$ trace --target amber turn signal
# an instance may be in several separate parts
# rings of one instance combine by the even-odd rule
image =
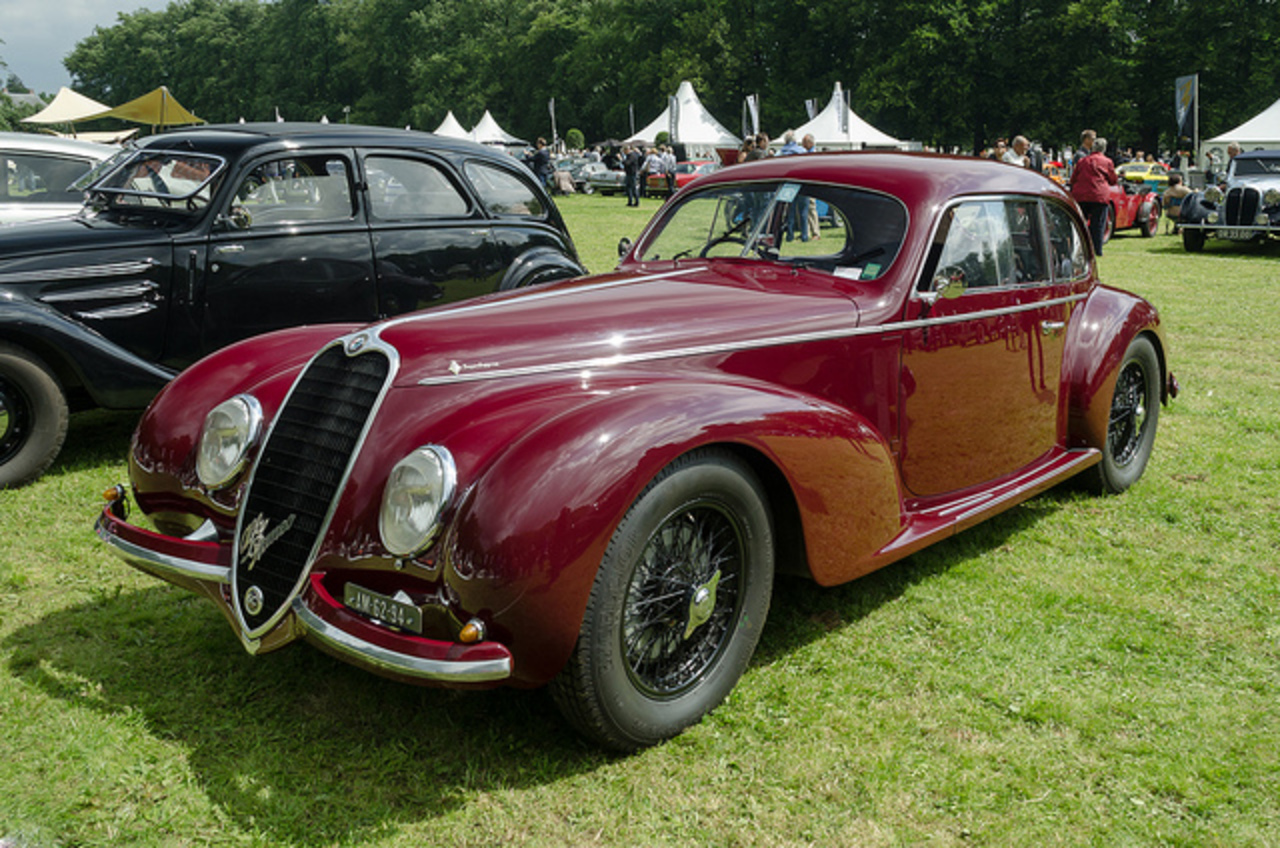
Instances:
[[[471,644],[479,642],[483,640],[485,636],[485,626],[479,619],[473,618],[464,625],[459,634],[459,641],[466,644]]]
[[[102,496],[106,502],[113,503],[124,499],[125,491],[123,485],[116,484],[103,491]]]

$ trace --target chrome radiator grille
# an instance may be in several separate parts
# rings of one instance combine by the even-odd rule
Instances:
[[[276,623],[304,579],[314,549],[325,527],[373,408],[390,374],[391,364],[386,355],[373,348],[349,357],[341,345],[335,345],[318,356],[300,377],[276,420],[260,455],[240,515],[232,580],[236,609],[250,636]]]
[[[1260,205],[1260,194],[1256,189],[1247,187],[1242,188],[1238,187],[1230,190],[1227,195],[1226,202],[1226,223],[1235,226],[1245,226],[1253,224]]]

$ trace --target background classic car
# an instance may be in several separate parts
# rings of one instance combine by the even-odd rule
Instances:
[[[1183,237],[1184,249],[1190,252],[1201,252],[1208,237],[1244,242],[1280,236],[1280,150],[1258,150],[1239,154],[1229,163],[1224,186],[1208,186],[1202,192],[1193,192],[1183,200],[1179,224]]]
[[[1152,237],[1158,232],[1163,198],[1145,182],[1139,173],[1128,176],[1121,176],[1117,184],[1110,187],[1109,204],[1109,216],[1104,229],[1104,243],[1117,231],[1137,227],[1143,237]]]
[[[22,483],[43,472],[62,446],[69,408],[141,408],[180,368],[233,341],[286,326],[342,320],[368,321],[479,294],[585,274],[558,212],[536,181],[516,162],[476,144],[407,131],[342,125],[272,123],[199,128],[165,133],[123,150],[86,181],[91,203],[80,217],[0,229],[0,487]]]
[[[0,182],[0,224],[6,224],[75,214],[82,207],[82,193],[68,190],[69,186],[99,162],[111,156],[118,149],[104,144],[32,133],[0,132],[0,173],[4,177]]]
[[[1080,213],[1062,189],[1038,174],[979,160],[892,153],[853,153],[767,159],[708,175],[662,209],[615,272],[360,327],[305,327],[238,344],[194,366],[162,391],[138,425],[130,460],[132,498],[156,529],[130,521],[126,489],[117,486],[96,527],[100,537],[128,563],[213,599],[250,653],[270,651],[301,637],[344,660],[395,679],[448,686],[547,686],[570,723],[603,746],[628,751],[675,735],[722,702],[747,666],[768,612],[775,569],[835,585],[880,568],[1078,474],[1106,493],[1123,491],[1141,476],[1155,440],[1159,407],[1176,390],[1156,310],[1134,295],[1099,285]],[[785,241],[787,224],[813,201],[831,208],[819,239]]]

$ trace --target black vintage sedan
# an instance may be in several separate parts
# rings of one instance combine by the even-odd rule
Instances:
[[[166,133],[126,148],[81,180],[87,204],[77,217],[0,229],[0,487],[21,484],[41,474],[61,449],[70,409],[141,407],[176,373],[202,356],[240,339],[289,326],[340,321],[367,322],[413,310],[585,273],[559,213],[538,183],[514,160],[476,144],[406,130],[340,125],[275,123],[213,126]]]

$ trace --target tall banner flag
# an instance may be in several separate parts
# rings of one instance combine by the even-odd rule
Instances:
[[[818,104],[816,99],[805,99],[805,106],[808,118],[808,120],[812,121],[818,113]]]
[[[1188,138],[1193,140],[1196,133],[1194,118],[1198,104],[1198,74],[1194,74],[1177,78],[1175,82],[1175,111],[1178,131],[1177,132],[1178,139]]]
[[[742,138],[753,137],[759,133],[759,94],[746,95],[744,100],[742,118]]]
[[[558,141],[555,112],[555,99],[551,98],[548,103],[551,125],[552,144],[553,150],[556,146]]]
[[[668,144],[675,144],[680,140],[678,130],[680,114],[679,113],[679,100],[674,96],[669,96],[669,121]]]

